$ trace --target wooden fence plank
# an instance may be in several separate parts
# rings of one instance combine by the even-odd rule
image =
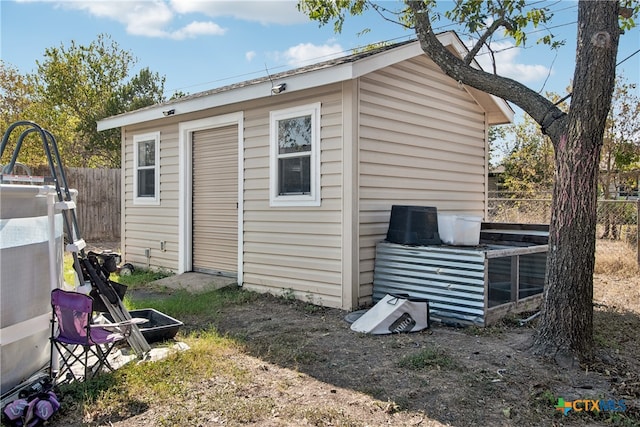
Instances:
[[[69,187],[78,191],[76,212],[81,235],[87,242],[116,240],[120,239],[121,193],[121,174],[119,169],[66,168],[65,173]]]

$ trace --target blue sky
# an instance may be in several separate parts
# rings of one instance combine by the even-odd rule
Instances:
[[[414,33],[384,20],[374,12],[348,20],[341,34],[334,34],[332,25],[321,27],[297,11],[295,1],[128,0],[82,1],[0,0],[0,58],[24,73],[36,72],[36,60],[42,61],[45,49],[49,47],[70,46],[72,39],[78,44],[89,44],[101,33],[109,34],[123,49],[131,52],[138,60],[135,70],[146,67],[166,77],[166,97],[178,90],[188,93],[194,93],[236,82],[271,74],[350,53],[351,49],[381,41],[400,41],[414,37]],[[492,46],[497,51],[498,73],[518,79],[533,89],[563,93],[570,83],[574,68],[577,3],[573,1],[545,1],[556,14],[550,32],[568,41],[557,53],[535,43],[536,34],[531,34],[527,49],[515,48],[510,40],[496,40]],[[621,38],[618,57],[620,61],[640,49],[640,29],[635,28]],[[640,53],[618,66],[618,70],[631,84],[640,82]],[[452,4],[441,0],[438,4],[443,10]],[[397,2],[380,2],[390,8],[397,6]],[[371,31],[359,35],[365,27]]]

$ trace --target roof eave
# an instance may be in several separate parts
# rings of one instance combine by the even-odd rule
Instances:
[[[353,78],[353,69],[352,64],[341,64],[334,67],[317,70],[310,73],[289,76],[281,81],[266,81],[219,92],[198,96],[184,100],[176,100],[106,118],[97,122],[97,130],[100,131],[163,118],[165,111],[173,110],[171,117],[226,105],[277,95],[273,95],[271,91],[273,85],[286,81],[286,93],[302,90]]]
[[[286,82],[286,92],[288,93],[343,81],[350,80],[397,62],[423,54],[417,41],[386,52],[382,55],[374,55],[360,59],[354,62],[349,62],[296,74],[291,74],[278,80],[262,82],[211,93],[203,92],[203,96],[197,96],[184,100],[175,100],[106,118],[97,122],[97,130],[99,131],[160,119],[164,116],[163,111],[174,110],[172,115],[186,114],[210,108],[272,96],[271,89],[273,85],[282,82]]]
[[[299,73],[288,74],[284,73],[281,79],[277,79],[272,82],[266,79],[255,83],[247,82],[247,85],[234,86],[217,91],[204,92],[199,96],[195,94],[184,99],[179,99],[106,118],[97,122],[97,130],[101,131],[164,118],[166,111],[173,110],[171,117],[226,105],[273,96],[271,92],[273,84],[286,83],[286,93],[298,91],[353,79],[401,61],[424,54],[417,40],[387,51],[382,54],[369,56],[352,61]],[[513,111],[504,100],[488,95],[486,96],[474,96],[481,106],[490,113],[490,124],[507,123],[513,121]],[[456,34],[451,31],[437,35],[443,45],[449,46],[462,56],[466,49]]]

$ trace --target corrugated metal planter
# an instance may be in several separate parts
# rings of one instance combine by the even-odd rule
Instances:
[[[541,300],[545,274],[547,245],[519,241],[513,242],[495,239],[488,229],[482,232],[481,245],[472,247],[436,246],[409,246],[380,241],[377,245],[373,289],[373,299],[375,303],[388,294],[404,294],[430,300],[431,320],[466,325],[487,326],[510,313],[529,311],[538,307]],[[498,234],[504,238],[504,229]]]

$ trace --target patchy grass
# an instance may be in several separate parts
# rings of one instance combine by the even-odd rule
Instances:
[[[114,281],[130,287],[148,286],[153,281],[172,275],[172,273],[167,271],[162,270],[154,271],[141,268],[136,268],[131,275],[125,275],[121,276],[116,273],[112,273],[109,278]],[[64,256],[63,263],[63,273],[64,281],[70,285],[74,285],[77,279],[77,275],[73,263],[74,262],[72,254],[67,252]]]
[[[219,294],[214,291],[201,293],[195,298],[185,290],[180,289],[160,296],[144,296],[140,298],[129,295],[125,295],[124,302],[127,309],[131,310],[152,307],[173,317],[180,316],[196,316],[208,314],[223,303]]]
[[[184,331],[192,331],[210,327],[217,318],[221,309],[225,306],[246,304],[258,298],[258,294],[239,290],[234,285],[222,289],[206,291],[195,294],[190,293],[184,289],[176,290],[165,289],[158,292],[149,293],[133,291],[125,295],[123,302],[125,306],[129,310],[152,308],[184,322]]]
[[[172,275],[174,273],[162,270],[155,271],[141,268],[137,268],[129,275],[119,275],[115,273],[111,275],[110,279],[117,282],[133,288],[147,285],[152,282]]]
[[[250,380],[249,372],[228,358],[240,349],[235,342],[220,335],[213,329],[205,331],[193,332],[181,339],[191,347],[189,351],[176,353],[163,360],[152,363],[129,364],[113,373],[100,376],[90,381],[62,386],[61,391],[66,403],[73,402],[75,407],[81,411],[84,423],[102,423],[114,419],[123,419],[159,403],[175,409],[170,411],[160,425],[191,425],[198,415],[185,406],[194,392],[194,384],[204,387],[213,387],[205,379],[216,378],[215,383],[232,385],[233,390],[247,384]],[[221,390],[212,397],[209,404],[227,411],[237,405],[233,393],[225,392],[222,386]],[[257,407],[249,407],[249,413],[257,411]]]
[[[414,370],[425,370],[434,369],[438,370],[443,369],[460,369],[454,358],[450,356],[443,351],[439,349],[429,347],[422,349],[416,353],[405,356],[399,360],[398,365],[399,367]]]
[[[637,399],[640,394],[640,363],[640,282],[637,277],[622,277],[618,275],[596,275],[594,323],[599,354],[607,356],[574,372],[558,368],[528,353],[526,343],[535,322],[523,326],[509,318],[491,328],[460,329],[434,326],[429,332],[380,336],[351,333],[341,310],[317,307],[309,302],[294,300],[286,292],[279,296],[261,295],[233,287],[195,294],[149,285],[152,275],[139,271],[130,286],[125,302],[130,309],[153,307],[185,322],[176,339],[187,343],[192,349],[153,363],[131,364],[87,382],[65,386],[60,395],[64,406],[51,425],[111,425],[115,427],[198,425],[257,426],[338,425],[342,426],[391,425],[403,426],[482,425],[527,426],[550,425],[640,425],[640,412]],[[574,414],[564,417],[554,409],[558,395],[570,400],[591,396],[627,399],[629,409],[624,413]]]

